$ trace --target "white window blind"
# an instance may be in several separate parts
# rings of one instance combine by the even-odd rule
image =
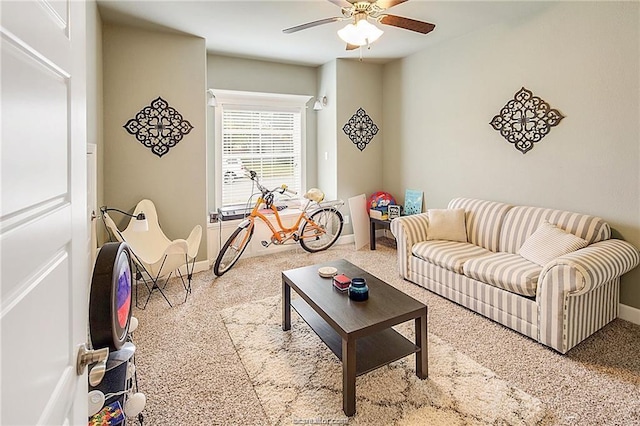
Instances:
[[[228,105],[222,108],[222,147],[221,159],[222,205],[247,203],[252,193],[252,183],[245,175],[244,169],[255,171],[260,178],[261,183],[270,189],[285,184],[298,193],[302,190],[302,139],[301,110],[288,108],[237,106]]]

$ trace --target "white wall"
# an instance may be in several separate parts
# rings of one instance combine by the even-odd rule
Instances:
[[[104,138],[104,201],[110,207],[131,210],[143,198],[151,199],[155,203],[163,230],[170,239],[185,238],[197,223],[206,228],[206,119],[206,53],[204,39],[187,35],[141,30],[123,26],[107,24],[103,26]],[[123,128],[127,122],[159,95],[179,112],[194,128],[163,157],[159,157],[139,142]],[[206,259],[206,242],[203,237],[197,260]]]
[[[394,167],[384,167],[384,183],[391,193],[403,194],[406,188],[423,189],[427,208],[444,208],[452,197],[463,196],[563,209],[600,216],[609,222],[617,235],[640,247],[640,92],[639,38],[640,4],[636,2],[558,2],[527,18],[486,29],[387,64],[384,69],[384,161]],[[488,123],[523,85],[567,117],[529,152],[523,155],[501,137]],[[640,272],[636,269],[623,278],[620,302],[640,308]]]
[[[327,199],[336,199],[338,195],[337,174],[337,135],[335,130],[337,126],[336,116],[337,112],[337,106],[339,101],[337,93],[337,61],[334,60],[318,68],[318,96],[327,96],[327,105],[321,110],[316,112],[317,118],[317,168],[318,172],[317,181],[317,186],[324,191]]]
[[[95,1],[88,1],[87,4],[87,143],[96,145],[98,149],[97,155],[98,161],[98,174],[97,178],[98,186],[97,191],[98,207],[103,198],[102,191],[102,159],[103,155],[102,122],[102,116],[103,112],[102,105],[102,21]]]

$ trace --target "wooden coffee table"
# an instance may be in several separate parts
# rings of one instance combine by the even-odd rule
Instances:
[[[366,373],[416,352],[416,375],[421,379],[428,378],[427,309],[425,305],[345,260],[339,260],[282,272],[283,290],[282,330],[289,330],[291,325],[291,305],[297,312],[343,363],[343,410],[347,416],[355,415],[355,377]],[[357,303],[349,299],[346,292],[341,292],[333,287],[331,279],[319,277],[318,268],[331,265],[349,277],[362,277],[366,279],[369,290],[369,300]],[[415,323],[415,344],[390,327],[413,319]],[[291,287],[301,297],[291,300]]]

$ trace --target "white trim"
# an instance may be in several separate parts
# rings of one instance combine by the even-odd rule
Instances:
[[[195,263],[193,271],[193,273],[196,273],[205,271],[209,270],[210,266],[208,260],[202,260],[204,261],[199,261]],[[185,266],[183,266],[179,268],[180,272],[184,275],[186,274],[186,270]]]
[[[194,273],[209,269],[212,267],[215,262],[217,257],[217,252],[212,259],[208,259],[207,261],[197,262],[195,268]],[[335,245],[354,244],[355,242],[354,234],[350,234],[339,237],[335,244]],[[282,246],[278,246],[278,252],[290,251],[297,249],[301,249],[301,246],[298,244],[290,244]],[[258,254],[246,252],[241,256],[244,258],[258,257],[272,254],[275,252],[262,252]],[[199,265],[203,263],[207,265]]]
[[[202,260],[204,261],[199,261],[195,263],[193,272],[195,273],[209,270],[209,264],[208,260]]]
[[[339,238],[336,242],[335,244],[338,245],[342,245],[346,244],[355,243],[355,235],[353,234],[347,234],[349,235],[344,235],[340,237]]]
[[[619,313],[618,318],[640,325],[640,309],[626,305],[620,303],[619,308]]]
[[[312,97],[308,95],[299,95],[272,93],[254,92],[215,89],[211,89],[214,94],[219,105],[229,104],[258,106],[287,107],[304,108],[306,104]]]

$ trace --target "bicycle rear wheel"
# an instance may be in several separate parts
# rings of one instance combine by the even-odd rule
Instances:
[[[221,276],[233,267],[248,245],[253,235],[254,227],[252,222],[246,227],[242,228],[240,227],[236,229],[224,244],[216,260],[214,267],[214,272],[216,276]]]
[[[326,207],[315,211],[305,223],[302,227],[300,238],[300,244],[303,249],[311,253],[325,250],[332,246],[338,239],[343,228],[343,218],[340,212],[330,207]]]

